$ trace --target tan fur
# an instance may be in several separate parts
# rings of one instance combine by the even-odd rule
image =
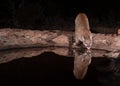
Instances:
[[[120,28],[118,28],[117,33],[117,35],[120,35]]]
[[[74,63],[74,67],[73,72],[76,78],[79,79],[83,79],[87,72],[88,66],[90,65],[92,56],[91,53],[87,52],[83,53],[84,54],[79,54],[80,52],[79,51],[75,51]]]
[[[84,43],[83,44],[86,46],[84,47],[91,48],[92,42],[92,35],[90,30],[89,23],[88,19],[85,13],[80,13],[76,16],[75,21],[75,45],[77,45],[80,41]]]

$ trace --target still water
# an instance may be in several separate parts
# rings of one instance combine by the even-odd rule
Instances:
[[[85,54],[84,53],[81,58],[81,55],[78,56],[80,57],[74,57],[71,55],[67,55],[68,52],[63,52],[58,50],[58,52],[52,48],[50,51],[56,51],[54,52],[49,52],[45,49],[46,50],[38,49],[22,49],[8,50],[0,51],[0,81],[4,83],[9,83],[13,82],[31,84],[39,84],[45,82],[45,84],[46,84],[51,81],[56,82],[56,81],[72,83],[76,83],[83,86],[89,84],[89,85],[102,86],[120,86],[120,76],[119,72],[120,68],[120,60],[118,57],[117,59],[101,57],[96,58],[92,57],[93,58],[84,57],[87,55]],[[59,53],[60,54],[56,54],[55,52]],[[83,57],[85,58],[83,59],[82,57]]]

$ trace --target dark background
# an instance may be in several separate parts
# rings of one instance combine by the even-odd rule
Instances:
[[[87,15],[89,19],[90,25],[92,27],[98,26],[113,27],[119,27],[120,21],[119,23],[120,17],[119,5],[116,4],[119,2],[112,1],[108,1],[110,2],[103,0],[105,1],[97,0],[0,0],[0,26],[1,28],[6,27],[16,28],[31,29],[55,29],[70,30],[74,30],[74,20],[76,15],[80,12],[85,12]]]

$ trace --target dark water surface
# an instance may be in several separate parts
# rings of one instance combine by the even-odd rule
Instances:
[[[119,72],[120,68],[120,61],[119,59],[115,59],[101,58],[103,57],[97,58],[92,58],[91,62],[88,68],[87,72],[85,76],[82,80],[78,79],[77,80],[75,76],[73,73],[74,63],[74,59],[73,57],[69,57],[61,56],[51,52],[45,52],[47,53],[43,53],[37,56],[35,56],[28,58],[22,58],[14,59],[11,61],[10,61],[3,63],[0,64],[0,82],[5,83],[15,83],[24,84],[22,83],[29,84],[40,84],[42,83],[47,84],[50,82],[61,82],[59,83],[65,82],[69,84],[71,83],[78,84],[81,86],[87,85],[87,84],[91,85],[100,86],[119,86],[120,84],[120,76]]]

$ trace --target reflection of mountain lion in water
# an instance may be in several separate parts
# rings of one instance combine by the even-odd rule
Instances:
[[[87,49],[90,49],[92,44],[92,35],[90,31],[89,22],[87,17],[86,14],[82,13],[79,13],[76,18],[75,21],[75,44],[74,45],[80,44],[79,43],[80,41],[83,42],[83,43]]]
[[[74,67],[73,72],[76,78],[79,79],[83,79],[87,72],[88,67],[91,62],[91,53],[87,52],[84,53],[80,55],[79,56],[78,52],[75,52],[74,63]]]

